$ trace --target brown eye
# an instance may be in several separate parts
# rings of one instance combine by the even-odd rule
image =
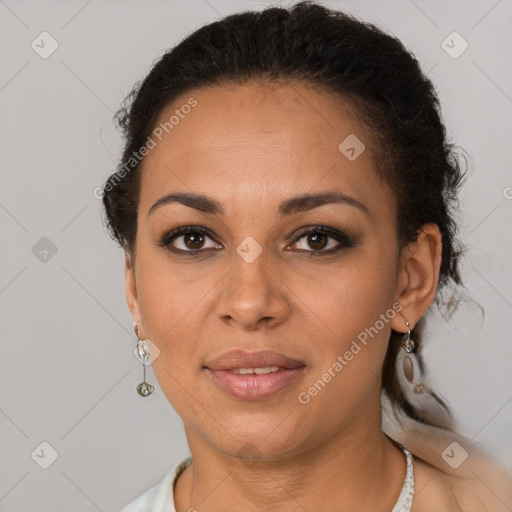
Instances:
[[[304,253],[309,253],[310,255],[330,254],[342,249],[350,248],[356,245],[357,238],[351,236],[327,226],[319,226],[302,233],[291,246],[294,249]]]
[[[307,242],[310,247],[316,250],[320,250],[325,248],[326,247],[328,242],[327,242],[329,237],[325,234],[321,233],[312,233],[307,236]]]
[[[199,233],[188,233],[190,234],[183,235],[184,245],[188,248],[192,250],[199,249],[201,248],[204,242],[204,235]]]
[[[175,253],[192,253],[192,254],[205,251],[208,249],[218,249],[223,247],[213,240],[213,235],[209,233],[209,231],[199,227],[188,226],[176,229],[163,236],[160,242],[160,246],[164,247]]]

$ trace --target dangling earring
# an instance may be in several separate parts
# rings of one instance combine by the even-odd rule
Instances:
[[[409,329],[410,325],[410,324],[407,320],[405,323],[408,330],[407,334],[405,334],[403,339],[402,346],[407,353],[413,353],[415,350],[416,346],[414,340],[411,339],[411,330]]]
[[[406,321],[407,332],[403,337],[401,348],[397,354],[395,363],[396,365],[396,374],[406,402],[410,405],[418,416],[434,425],[449,428],[452,424],[452,418],[449,409],[443,400],[434,392],[430,388],[424,378],[420,355],[418,352],[418,343],[411,338],[410,322]]]
[[[405,322],[408,332],[404,335],[401,347],[403,348],[404,354],[403,352],[398,356],[399,370],[407,382],[402,383],[411,388],[414,393],[422,393],[425,387],[424,382],[421,382],[421,370],[419,362],[415,354],[416,350],[416,343],[411,337],[410,323],[407,321]]]
[[[146,339],[140,339],[138,326],[135,323],[134,328],[135,333],[138,339],[137,346],[137,352],[143,364],[143,382],[138,385],[136,389],[139,395],[143,397],[149,396],[154,390],[154,386],[146,382],[146,358],[149,354],[149,350]]]

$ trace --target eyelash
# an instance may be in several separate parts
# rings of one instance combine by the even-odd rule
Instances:
[[[344,233],[324,225],[316,225],[296,236],[291,245],[295,244],[305,237],[311,234],[324,234],[340,243],[338,246],[327,250],[310,250],[298,249],[299,252],[307,254],[309,257],[313,257],[332,254],[337,252],[342,249],[351,248],[357,244],[357,238],[355,234],[349,233]],[[160,239],[159,246],[165,248],[171,252],[178,255],[186,255],[194,257],[210,249],[185,250],[172,248],[171,242],[183,235],[192,233],[193,234],[200,233],[207,236],[216,243],[215,237],[211,231],[200,226],[184,226],[173,230],[167,233]]]

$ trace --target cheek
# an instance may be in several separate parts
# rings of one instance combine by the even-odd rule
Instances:
[[[338,406],[327,413],[336,417],[351,416],[357,408],[380,390],[380,377],[390,331],[390,321],[396,315],[395,294],[396,263],[392,253],[382,254],[373,249],[362,251],[355,257],[350,257],[342,264],[331,267],[328,273],[318,273],[315,281],[313,271],[310,275],[302,269],[302,292],[305,296],[307,285],[315,282],[315,293],[309,293],[308,306],[320,316],[324,326],[322,332],[315,336],[316,359],[313,375],[305,385],[303,399],[314,403],[310,410],[319,410],[335,402]]]
[[[174,409],[181,417],[196,418],[199,425],[208,418],[203,418],[205,411],[201,394],[196,387],[197,377],[202,367],[197,341],[205,338],[204,327],[207,321],[203,312],[211,300],[215,281],[191,275],[194,271],[190,265],[190,270],[177,272],[168,264],[153,265],[145,265],[140,275],[139,300],[143,322],[147,329],[147,335],[160,351],[158,357],[153,360],[152,368],[160,387]]]
[[[310,311],[316,314],[320,322],[323,333],[330,338],[338,339],[341,344],[355,337],[366,328],[372,326],[380,316],[390,309],[395,299],[397,263],[391,250],[384,254],[373,247],[366,247],[361,250],[348,255],[341,260],[328,265],[307,263],[298,261],[293,263],[293,270],[288,270],[285,279],[288,286],[305,305],[304,312]]]
[[[210,296],[216,285],[218,272],[211,272],[211,265],[190,261],[186,262],[172,261],[165,249],[153,246],[147,239],[138,247],[137,289],[139,303],[145,323],[154,337],[164,342],[173,331],[182,328],[181,325],[197,315],[203,301]]]
[[[378,404],[380,397],[382,367],[387,349],[390,329],[390,321],[396,314],[396,308],[393,308],[392,283],[385,273],[374,274],[354,267],[351,271],[336,279],[332,275],[329,284],[328,301],[324,295],[315,297],[317,310],[324,312],[324,321],[329,327],[329,332],[315,338],[316,362],[310,377],[305,381],[298,399],[302,408],[301,417],[312,422],[315,417],[322,417],[322,428],[328,430],[359,416],[371,404]]]
[[[148,336],[154,338],[154,342],[160,345],[161,350],[172,350],[174,354],[182,352],[186,354],[194,348],[194,344],[187,342],[200,339],[204,336],[202,327],[204,323],[204,310],[210,302],[215,289],[215,280],[207,279],[184,279],[173,272],[158,273],[149,271],[140,281],[144,283],[139,290],[139,299],[144,323],[147,327]]]

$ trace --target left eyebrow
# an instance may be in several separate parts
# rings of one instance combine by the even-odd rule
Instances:
[[[329,190],[324,192],[315,194],[304,194],[286,200],[281,203],[278,211],[281,216],[304,212],[328,204],[337,203],[346,204],[357,208],[366,213],[369,213],[368,208],[360,201],[337,190]]]
[[[311,194],[304,194],[290,198],[285,200],[279,205],[278,212],[280,216],[290,215],[305,212],[324,205],[336,203],[346,204],[357,208],[366,213],[369,213],[368,208],[360,201],[337,190],[329,190],[321,193]],[[166,195],[157,200],[150,208],[148,212],[148,216],[156,209],[166,204],[176,202],[204,213],[224,215],[224,210],[220,203],[209,197],[201,194],[189,193],[182,193],[174,192]]]

